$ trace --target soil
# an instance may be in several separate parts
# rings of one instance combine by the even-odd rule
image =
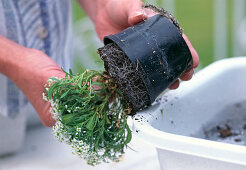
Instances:
[[[246,108],[246,101],[238,103],[231,105],[222,110],[214,119],[214,120],[203,126],[202,131],[204,131],[200,133],[200,132],[193,136],[202,138],[210,140],[222,142],[226,143],[242,145],[246,146],[246,112],[245,114]]]
[[[234,139],[235,142],[241,142],[242,141],[239,137],[238,139]]]
[[[133,110],[132,110],[131,114],[133,114],[137,111],[146,107],[150,105],[151,103],[148,93],[143,81],[142,81],[140,73],[137,70],[132,64],[130,60],[125,54],[116,44],[112,43],[110,43],[101,48],[97,49],[100,56],[104,62],[105,69],[109,75],[111,77],[115,79],[118,84],[120,89],[124,95],[125,99],[128,101],[129,105]]]
[[[238,125],[233,121],[228,121],[225,124],[221,123],[215,127],[208,130],[204,131],[205,137],[205,139],[213,140],[221,142],[229,143],[234,144],[246,145],[246,135],[245,137],[246,131],[240,123]]]
[[[219,133],[221,138],[225,138],[233,135],[239,135],[236,133],[232,133],[231,131],[231,127],[227,124],[225,124],[225,128],[218,126],[216,127]]]
[[[156,12],[157,13],[158,13],[163,16],[167,17],[178,29],[181,34],[183,33],[183,30],[180,26],[180,25],[176,19],[172,14],[160,7],[156,7],[156,6],[149,4],[145,4],[147,5],[143,5],[143,8],[148,8]]]

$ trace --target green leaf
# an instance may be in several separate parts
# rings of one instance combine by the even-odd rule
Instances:
[[[56,84],[54,84],[49,88],[48,93],[48,98],[51,99],[52,99],[53,92],[56,87]]]
[[[97,86],[102,86],[104,84],[100,82],[92,82],[92,85]]]
[[[69,90],[62,94],[60,98],[62,99],[63,98],[68,95],[68,94],[71,90],[70,88]]]
[[[132,137],[132,133],[128,125],[126,125],[127,133],[127,137],[125,143],[126,144],[127,144],[131,141]]]
[[[66,122],[71,120],[72,118],[73,120],[73,115],[71,114],[66,115],[62,116],[63,123],[64,122]]]
[[[109,120],[107,115],[104,117],[106,118],[106,122],[109,124],[111,124],[110,120]]]
[[[72,69],[70,67],[69,72],[71,79],[73,76]]]
[[[93,128],[96,122],[95,119],[94,119],[96,114],[94,114],[89,120],[86,126],[87,129],[89,130],[93,130]]]
[[[54,81],[60,82],[61,80],[54,77],[50,77],[52,78],[48,78]]]
[[[61,67],[61,69],[66,75],[66,77],[70,74],[68,73]]]
[[[78,84],[79,88],[82,88],[83,82],[83,73],[80,78],[78,80]]]

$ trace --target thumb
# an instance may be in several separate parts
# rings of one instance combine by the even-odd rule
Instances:
[[[128,8],[128,21],[129,25],[134,25],[147,19],[157,14],[157,13],[150,9],[144,8],[143,7],[143,2],[139,0],[135,0],[133,4],[132,3],[130,8]]]
[[[127,12],[128,14],[128,24],[131,25],[131,26],[136,24],[146,19],[144,13],[142,6],[143,6],[143,2],[140,0],[134,0],[134,2],[131,2]]]

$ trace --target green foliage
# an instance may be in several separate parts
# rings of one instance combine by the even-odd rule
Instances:
[[[105,73],[97,71],[87,70],[81,74],[74,75],[71,71],[66,72],[66,77],[62,79],[50,78],[49,83],[49,87],[46,94],[44,96],[45,99],[51,103],[51,111],[57,122],[54,128],[54,134],[58,140],[70,144],[74,150],[74,153],[87,160],[88,164],[95,165],[103,162],[114,161],[118,161],[120,157],[124,152],[124,149],[131,140],[131,132],[127,123],[127,116],[130,112],[128,105],[124,100],[121,91],[117,88],[117,84]]]

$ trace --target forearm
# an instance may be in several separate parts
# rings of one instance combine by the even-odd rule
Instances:
[[[50,107],[49,103],[45,102],[42,97],[44,91],[44,87],[47,82],[48,78],[53,77],[64,77],[65,75],[57,64],[52,59],[42,52],[38,50],[24,47],[16,43],[5,38],[0,36],[0,73],[4,74],[14,82],[22,91],[34,107],[39,115],[41,120],[45,126],[52,126],[55,122],[52,117],[49,111]]]
[[[19,45],[16,43],[1,36],[0,37],[0,73],[4,74],[5,75],[14,81],[18,81],[18,76],[20,72],[20,65],[27,50],[28,49],[24,47]]]
[[[80,5],[91,19],[94,23],[96,18],[98,6],[101,0],[77,0]]]

